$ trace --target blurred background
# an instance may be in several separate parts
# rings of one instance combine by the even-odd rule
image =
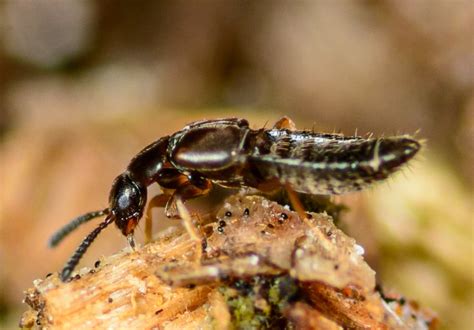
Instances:
[[[342,226],[365,247],[367,261],[377,270],[379,282],[437,311],[445,329],[470,329],[474,323],[473,242],[474,122],[474,4],[473,0],[294,1],[138,1],[2,0],[0,10],[0,327],[15,327],[26,305],[22,305],[23,291],[32,285],[33,280],[60,269],[82,238],[95,226],[87,224],[55,250],[47,249],[48,236],[74,216],[106,206],[110,184],[137,151],[160,136],[174,132],[192,120],[230,116],[246,117],[254,128],[271,125],[283,115],[292,117],[299,128],[364,134],[370,132],[387,135],[408,133],[427,140],[423,153],[402,174],[366,192],[340,197],[351,209],[344,214]],[[116,252],[127,245],[118,231],[109,229],[95,243],[80,264],[91,266],[98,257]],[[153,214],[156,222],[167,223],[160,209]]]

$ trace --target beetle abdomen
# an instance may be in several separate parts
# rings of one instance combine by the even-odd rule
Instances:
[[[269,130],[261,133],[266,135],[265,139],[268,143],[265,148],[260,148],[249,159],[250,166],[258,172],[258,176],[264,180],[278,180],[282,185],[289,184],[295,191],[314,194],[340,194],[360,190],[376,182],[386,178],[415,155],[421,147],[418,141],[408,137],[395,137],[375,139],[365,139],[358,137],[344,137],[339,135],[281,130]]]

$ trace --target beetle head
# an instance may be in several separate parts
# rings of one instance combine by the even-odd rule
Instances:
[[[125,172],[117,177],[114,182],[109,197],[109,209],[115,219],[115,223],[125,236],[130,237],[133,233],[136,226],[142,216],[147,197],[147,192],[146,188],[138,182],[133,180],[127,172]]]

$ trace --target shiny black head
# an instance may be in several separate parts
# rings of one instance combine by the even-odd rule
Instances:
[[[109,197],[109,207],[110,213],[114,216],[116,225],[122,232],[126,236],[132,234],[138,222],[142,216],[147,197],[147,190],[140,183],[132,180],[127,171],[117,177],[114,182]]]
[[[109,198],[109,208],[97,211],[89,212],[74,219],[59,230],[52,236],[49,243],[50,247],[55,247],[68,235],[80,225],[100,216],[106,215],[106,219],[95,228],[81,243],[64,267],[60,275],[62,281],[68,280],[80,260],[89,247],[102,230],[115,221],[117,226],[127,238],[133,249],[134,246],[133,233],[136,226],[143,213],[147,195],[146,187],[135,181],[125,172],[116,178],[112,186]]]

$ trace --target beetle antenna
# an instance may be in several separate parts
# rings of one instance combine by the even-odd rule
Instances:
[[[51,237],[48,243],[48,247],[52,248],[56,247],[63,239],[78,227],[82,224],[87,222],[95,218],[105,215],[109,213],[109,209],[107,208],[102,210],[94,211],[87,213],[75,218],[70,222],[54,233]]]
[[[104,222],[100,223],[98,227],[93,230],[82,242],[79,246],[66,264],[61,272],[60,277],[64,283],[70,276],[72,272],[77,265],[84,254],[95,239],[101,231],[109,225],[114,222],[115,218],[113,215],[108,215]]]

